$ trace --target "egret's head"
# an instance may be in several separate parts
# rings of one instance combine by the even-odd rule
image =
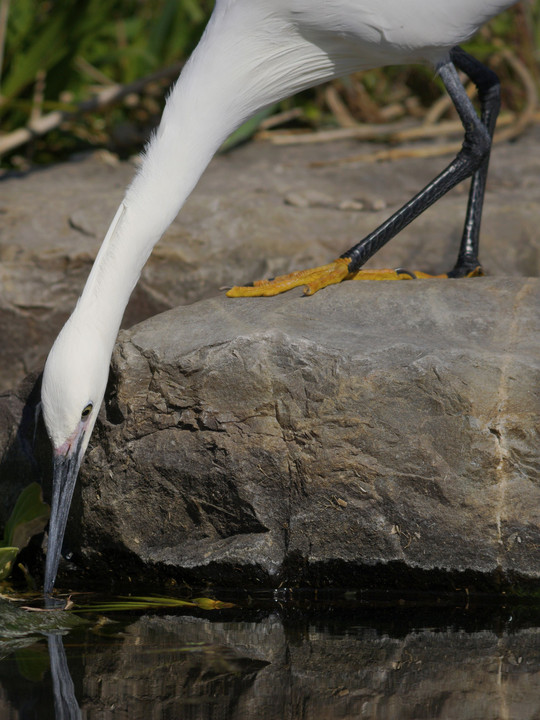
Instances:
[[[105,391],[108,375],[110,348],[105,347],[99,333],[92,324],[82,322],[76,311],[66,324],[52,347],[44,368],[41,398],[45,425],[53,447],[53,485],[48,547],[45,578],[45,593],[51,593],[55,581],[69,509],[79,468],[90,438]]]

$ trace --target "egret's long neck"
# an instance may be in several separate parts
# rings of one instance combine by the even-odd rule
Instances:
[[[109,336],[112,348],[126,304],[152,248],[173,220],[221,143],[237,126],[259,108],[319,81],[347,70],[347,59],[339,63],[315,43],[301,36],[291,20],[269,14],[260,2],[251,5],[220,2],[199,44],[169,97],[160,126],[148,147],[140,170],[126,194],[103,243],[80,300],[78,310],[85,313],[85,319],[101,324],[100,331]]]
[[[100,325],[100,330],[114,342],[129,297],[154,246],[174,219],[214,154],[228,133],[229,128],[221,126],[219,109],[208,103],[202,103],[193,95],[195,88],[190,81],[190,68],[188,67],[174,89],[168,101],[160,126],[146,149],[141,167],[128,190],[107,232],[79,302],[77,310]]]

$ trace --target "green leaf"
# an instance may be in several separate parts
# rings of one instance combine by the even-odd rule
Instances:
[[[110,602],[92,604],[83,606],[76,606],[72,609],[76,612],[102,612],[143,610],[164,607],[181,607],[188,606],[195,607],[194,603],[174,598],[164,597],[145,597],[133,596]]]
[[[26,679],[32,682],[39,682],[43,681],[44,676],[49,668],[49,656],[45,645],[35,644],[32,646],[20,649],[15,652],[15,660],[20,674]]]
[[[115,601],[78,606],[73,607],[73,612],[93,612],[104,613],[116,611],[132,611],[163,608],[184,607],[197,607],[208,610],[220,609],[234,607],[233,604],[219,601],[208,598],[199,598],[189,601],[179,599],[170,597],[156,596],[131,596]]]
[[[2,547],[0,550],[0,580],[3,580],[8,577],[11,572],[13,562],[20,551],[18,547]]]
[[[26,547],[33,535],[42,532],[45,528],[49,518],[50,510],[48,505],[43,502],[41,488],[38,483],[32,483],[22,491],[12,512],[5,526],[3,546],[9,546],[21,549]]]
[[[193,601],[196,605],[202,609],[209,610],[213,610],[226,609],[230,608],[235,607],[233,603],[225,602],[208,598],[195,598]]]
[[[274,113],[279,108],[279,104],[276,103],[261,110],[244,123],[225,140],[220,149],[220,152],[226,152],[232,149],[238,145],[248,141],[257,131],[262,121]]]

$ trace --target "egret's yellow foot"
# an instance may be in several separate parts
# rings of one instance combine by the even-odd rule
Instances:
[[[409,271],[402,268],[394,269],[385,269],[361,269],[354,273],[351,273],[349,279],[354,280],[403,280],[436,278],[440,279],[447,278],[448,274],[433,275],[418,271]]]
[[[332,263],[315,268],[297,271],[268,280],[255,281],[252,286],[235,286],[226,293],[228,297],[247,297],[274,296],[304,284],[304,295],[312,295],[319,290],[331,284],[336,284],[345,280],[400,280],[423,279],[444,279],[449,277],[448,273],[434,275],[419,271],[412,272],[402,268],[394,269],[363,269],[350,273],[348,269],[350,258],[339,258]],[[483,269],[479,266],[464,276],[466,277],[474,277],[483,275]]]
[[[446,273],[434,275],[420,271],[410,271],[403,268],[395,269],[381,269],[367,270],[361,269],[355,273],[351,273],[347,279],[356,280],[399,280],[422,279],[449,279],[453,274]],[[481,266],[477,267],[462,276],[469,278],[483,276],[484,272]]]
[[[235,286],[226,293],[228,297],[242,297],[273,296],[299,286],[305,285],[304,294],[311,295],[324,287],[341,282],[349,276],[348,267],[350,260],[345,258],[339,258],[333,262],[316,268],[298,271],[277,277],[271,280],[254,281],[253,286]]]

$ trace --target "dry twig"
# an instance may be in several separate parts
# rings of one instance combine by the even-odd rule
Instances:
[[[462,135],[463,128],[460,120],[440,122],[432,125],[434,118],[439,117],[449,105],[446,96],[437,103],[436,112],[427,114],[428,122],[410,128],[410,122],[391,123],[383,125],[365,125],[311,133],[293,137],[283,133],[269,133],[261,135],[276,144],[307,144],[341,139],[384,140],[395,143],[402,143],[420,139],[434,138],[443,136]],[[518,115],[509,112],[500,114],[493,143],[503,142],[518,136],[532,123],[540,121],[540,114],[538,110],[538,98],[534,80],[530,72],[515,54],[506,49],[497,56],[508,62],[523,84],[526,96],[525,109]],[[415,157],[421,158],[455,154],[461,149],[461,142],[456,142],[418,147],[392,148],[354,155],[339,159],[311,163],[312,167],[347,164],[357,162],[366,163]],[[467,88],[469,96],[473,96],[476,89],[472,86]]]
[[[74,112],[54,111],[38,117],[32,121],[24,128],[20,128],[0,137],[0,156],[28,142],[34,138],[45,134],[51,130],[57,128],[63,123],[82,113],[93,112],[119,101],[131,93],[137,93],[142,91],[146,85],[164,79],[177,77],[183,65],[179,63],[160,70],[134,82],[124,85],[111,85],[100,91],[94,98],[80,103]]]

